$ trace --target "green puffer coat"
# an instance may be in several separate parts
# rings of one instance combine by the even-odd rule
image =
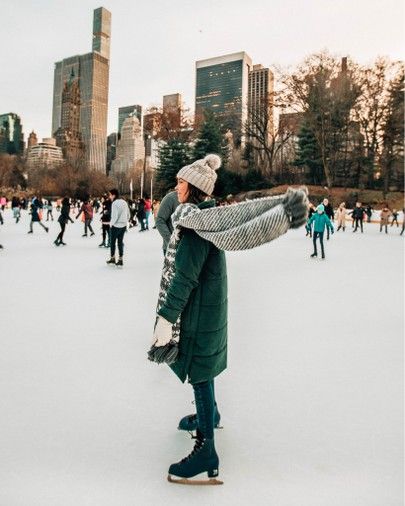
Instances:
[[[165,303],[159,310],[159,315],[174,324],[181,313],[181,323],[179,349],[179,358],[171,367],[183,383],[188,378],[191,384],[212,379],[226,369],[227,361],[227,280],[225,254],[208,241],[197,235],[193,230],[183,229],[175,260],[175,274],[169,287]],[[213,207],[213,200],[199,204],[200,208]]]

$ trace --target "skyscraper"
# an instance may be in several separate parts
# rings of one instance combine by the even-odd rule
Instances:
[[[92,52],[87,54],[70,57],[55,63],[52,126],[53,136],[62,125],[62,96],[65,84],[70,78],[72,74],[78,79],[80,107],[79,127],[81,138],[84,144],[84,157],[86,165],[90,170],[106,171],[106,141],[109,75],[109,63],[111,20],[111,12],[102,7],[94,10]]]
[[[128,172],[133,169],[141,169],[143,165],[143,161],[145,156],[145,146],[140,123],[138,119],[135,115],[130,115],[124,122],[121,131],[121,137],[117,144],[115,160],[112,163],[112,170],[113,174],[120,172]]]
[[[247,140],[254,145],[263,145],[263,143],[270,144],[274,134],[273,114],[274,104],[274,79],[273,74],[269,68],[264,68],[261,64],[252,66],[254,67],[249,73],[248,98],[248,111]]]
[[[5,114],[0,114],[0,153],[17,154],[22,155],[24,151],[24,137],[22,129],[21,119],[16,113],[9,113]]]
[[[27,142],[27,149],[28,149],[38,144],[38,139],[36,134],[33,130],[29,135]]]
[[[84,146],[81,139],[80,126],[80,94],[79,79],[75,77],[73,69],[69,80],[65,82],[62,94],[61,115],[61,125],[55,133],[56,142],[57,146],[61,147],[65,158],[75,166],[81,166],[84,160]]]
[[[244,52],[239,52],[196,62],[196,99],[195,108],[197,125],[201,120],[204,110],[208,110],[214,112],[224,126],[232,130],[237,144],[242,142],[243,126],[247,118],[248,76],[252,66],[251,58]]]
[[[174,130],[178,130],[181,126],[182,120],[182,98],[181,94],[177,93],[176,94],[164,95],[163,98],[163,120],[167,123],[169,128]]]
[[[130,106],[120,107],[118,111],[118,136],[120,137],[121,130],[125,119],[131,115],[135,115],[139,121],[140,124],[142,128],[142,125],[143,121],[142,120],[142,106],[140,105],[132,105]]]

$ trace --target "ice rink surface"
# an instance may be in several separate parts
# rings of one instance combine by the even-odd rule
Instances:
[[[0,227],[0,284],[1,288],[0,319],[0,506],[218,506],[227,505],[288,506],[403,506],[403,240],[397,228],[390,228],[388,235],[378,233],[378,225],[365,225],[365,234],[353,234],[350,226],[326,242],[326,261],[310,259],[311,245],[302,228],[256,250],[227,254],[229,289],[229,345],[228,370],[216,380],[217,398],[224,428],[216,431],[216,445],[220,460],[221,487],[189,487],[170,484],[166,481],[168,465],[186,456],[194,446],[188,435],[177,430],[179,418],[194,411],[191,385],[183,385],[166,366],[149,363],[146,354],[151,340],[162,259],[160,236],[155,229],[141,234],[134,228],[126,235],[125,268],[106,267],[107,251],[96,247],[100,241],[99,220],[95,220],[96,237],[82,239],[82,223],[67,226],[65,237],[68,246],[56,248],[52,243],[60,228],[55,220],[48,235],[35,223],[33,235],[27,235],[28,215],[17,226],[7,210],[4,226]]]

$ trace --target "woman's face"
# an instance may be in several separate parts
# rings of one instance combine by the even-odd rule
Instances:
[[[189,186],[188,182],[180,178],[177,181],[176,189],[179,202],[182,203],[188,202],[187,201],[189,194]]]

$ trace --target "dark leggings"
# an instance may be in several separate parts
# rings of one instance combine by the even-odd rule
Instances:
[[[106,237],[108,244],[110,241],[110,225],[108,224],[104,224],[103,222],[102,227],[102,239],[105,244],[106,241]]]
[[[360,223],[361,232],[363,232],[363,219],[359,218],[355,218],[355,228],[354,232],[355,231],[358,229]]]
[[[314,231],[313,236],[314,253],[317,254],[317,248],[316,241],[318,237],[319,237],[321,248],[322,256],[324,256],[324,249],[323,238],[324,232],[318,232]]]
[[[61,242],[63,242],[63,237],[65,230],[66,224],[64,223],[60,223],[61,230],[56,239],[56,241]]]
[[[113,227],[115,226],[111,227],[110,236],[110,249],[111,257],[115,257],[116,241],[118,242],[118,247],[119,255],[122,259],[124,251],[124,245],[123,241],[124,235],[126,231],[126,227]]]
[[[87,236],[87,229],[89,229],[92,235],[94,232],[91,225],[92,219],[85,219],[84,226],[84,232]]]
[[[214,415],[216,403],[215,400],[214,381],[212,380],[202,382],[193,384],[193,385],[198,422],[198,429],[204,438],[210,439],[214,439]]]

